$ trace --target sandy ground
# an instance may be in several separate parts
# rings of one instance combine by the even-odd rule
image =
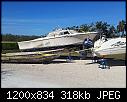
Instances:
[[[76,60],[72,63],[67,63],[63,61],[65,60],[61,60],[61,62],[60,62],[56,60],[52,63],[48,64],[6,64],[2,63],[1,66],[1,73],[2,71],[1,78],[1,87],[4,88],[125,88],[126,86],[126,66],[113,66],[109,68],[111,69],[104,69],[98,68],[98,64],[97,63],[91,64],[92,61],[90,60]]]

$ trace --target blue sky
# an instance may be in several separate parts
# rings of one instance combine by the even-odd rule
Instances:
[[[2,34],[9,33],[20,35],[42,35],[47,33],[51,31],[56,27],[59,26],[64,28],[65,27],[77,25],[78,26],[82,24],[89,24],[93,22],[94,23],[97,21],[101,21],[107,22],[112,25],[116,26],[120,20],[125,20],[126,18],[126,8],[125,1],[121,2],[111,1],[113,2],[73,2],[64,2],[66,1],[60,2],[53,2],[49,1],[51,2],[2,2],[2,28]]]

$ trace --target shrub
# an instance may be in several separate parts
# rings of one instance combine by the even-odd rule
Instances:
[[[18,50],[19,49],[18,44],[17,42],[1,42],[2,46],[2,50]]]

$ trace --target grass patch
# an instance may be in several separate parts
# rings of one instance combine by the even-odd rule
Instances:
[[[2,50],[18,50],[19,49],[18,44],[17,42],[1,42],[2,48]]]
[[[2,50],[2,54],[9,53],[19,52],[21,50]]]
[[[10,41],[3,41],[1,42],[2,44],[7,43],[16,43],[18,42]]]
[[[79,53],[75,52],[70,52],[71,56],[79,56]],[[67,52],[59,54],[62,56],[68,56],[70,54]]]

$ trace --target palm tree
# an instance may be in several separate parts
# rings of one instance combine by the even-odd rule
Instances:
[[[114,26],[110,26],[108,33],[109,36],[111,37],[115,37],[115,34],[116,30]]]
[[[103,34],[107,36],[105,37],[109,37],[108,32],[109,27],[110,25],[106,23],[108,22],[97,21],[99,22],[96,22],[95,26],[97,31],[98,31]]]
[[[94,23],[92,23],[88,26],[90,27],[89,30],[92,31],[96,31],[96,28]]]
[[[123,36],[124,34],[126,22],[123,20],[122,21],[121,20],[117,26],[118,33],[122,33]]]
[[[84,24],[80,26],[80,30],[84,32],[86,32],[90,31],[90,28],[89,30],[90,26],[86,24]]]

